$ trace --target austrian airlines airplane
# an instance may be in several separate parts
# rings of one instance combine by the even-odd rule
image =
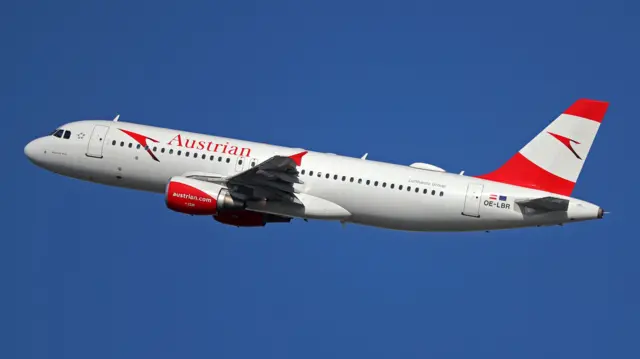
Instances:
[[[124,122],[91,120],[67,123],[46,136],[34,140],[25,147],[25,154],[34,164],[58,174],[92,182],[164,194],[167,208],[184,214],[210,216],[222,223],[240,227],[263,226],[267,223],[290,222],[292,218],[331,220],[408,231],[470,231],[553,225],[602,218],[604,213],[599,206],[570,197],[608,106],[607,102],[579,99],[497,170],[483,175],[471,176],[447,172],[431,164],[417,163],[407,166],[355,158],[187,132]]]

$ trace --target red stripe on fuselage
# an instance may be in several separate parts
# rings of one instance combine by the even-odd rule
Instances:
[[[479,176],[474,176],[477,178],[529,188],[555,193],[568,196],[570,195],[575,185],[575,183],[555,175],[538,166],[522,155],[522,154],[518,153],[502,166],[493,172]]]

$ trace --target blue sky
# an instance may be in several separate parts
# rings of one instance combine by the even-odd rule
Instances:
[[[62,1],[11,2],[2,8],[1,98],[5,136],[1,144],[5,171],[0,180],[4,189],[0,249],[0,357],[7,358],[424,358],[637,358],[640,331],[638,239],[634,209],[637,205],[638,66],[640,62],[638,5],[631,2],[544,1],[516,4],[510,1],[430,3],[422,1],[273,1],[254,2]],[[583,96],[612,102],[573,195],[613,211],[605,220],[559,227],[486,233],[408,233],[323,222],[277,224],[256,230],[223,226],[209,218],[191,218],[166,210],[162,196],[86,183],[52,174],[30,164],[23,154],[24,144],[63,123],[83,119],[110,119],[120,112],[122,120],[336,153],[404,164],[429,162],[453,172],[484,173],[500,165],[576,99]]]

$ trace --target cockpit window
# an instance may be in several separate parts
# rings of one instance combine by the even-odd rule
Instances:
[[[64,130],[60,129],[56,130],[53,134],[53,136],[60,138],[61,138],[64,132]]]
[[[71,135],[71,132],[67,130],[64,133],[64,134],[63,138],[65,139],[69,139]]]

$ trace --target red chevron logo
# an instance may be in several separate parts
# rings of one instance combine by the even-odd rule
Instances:
[[[157,158],[151,150],[147,143],[147,139],[155,143],[158,143],[158,141],[149,137],[133,132],[126,130],[122,129],[118,129],[128,135],[141,145],[146,151],[155,161],[159,162],[158,158]]]
[[[547,132],[559,141],[569,149],[578,159],[582,160],[582,159],[576,152],[572,146],[572,143],[579,144],[581,143],[572,139],[556,134],[549,132]]]

